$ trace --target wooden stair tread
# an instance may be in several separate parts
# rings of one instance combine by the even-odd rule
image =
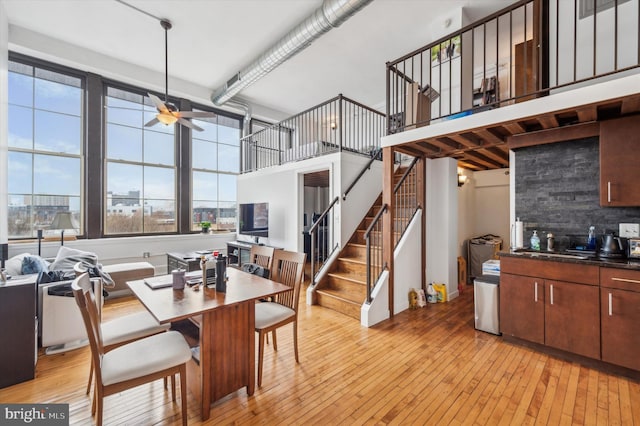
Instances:
[[[329,272],[327,275],[331,277],[352,282],[358,284],[362,284],[360,285],[366,286],[366,277],[367,276],[363,277],[357,274],[346,273],[342,272],[337,272],[333,271],[335,272]]]
[[[342,302],[349,304],[356,305],[360,306],[364,302],[365,296],[360,300],[353,300],[345,297],[345,294],[341,293],[341,292],[330,289],[318,289],[317,292],[339,300]]]

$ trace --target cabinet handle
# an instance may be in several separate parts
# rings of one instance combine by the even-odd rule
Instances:
[[[534,289],[534,301],[537,302],[538,302],[538,284],[539,283],[535,282]]]
[[[611,183],[609,180],[607,183],[607,197],[609,204],[611,201]]]
[[[615,277],[611,278],[612,281],[625,282],[629,283],[640,284],[640,280],[636,280],[623,278],[618,278]]]
[[[608,294],[608,306],[609,312],[608,310],[609,316],[612,316],[612,294],[610,291]]]
[[[553,285],[550,285],[550,304],[552,305],[554,304],[554,300]]]

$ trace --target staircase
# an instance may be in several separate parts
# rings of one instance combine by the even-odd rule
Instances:
[[[327,274],[321,279],[316,288],[316,304],[334,310],[359,320],[361,307],[366,298],[366,243],[364,235],[382,205],[382,193],[373,204],[348,242],[341,251],[338,258],[331,266]],[[372,247],[379,250],[382,240],[380,235],[372,237]],[[401,178],[406,169],[400,168],[394,173],[394,182],[398,182]],[[411,194],[403,194],[403,197],[415,197],[415,191]]]

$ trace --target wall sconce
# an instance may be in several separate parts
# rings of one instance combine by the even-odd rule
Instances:
[[[458,187],[460,187],[464,185],[467,181],[468,177],[467,176],[463,174],[463,170],[462,168],[458,168],[457,175],[458,183]]]
[[[330,125],[331,130],[335,130],[337,128],[337,124],[335,122],[331,122]]]

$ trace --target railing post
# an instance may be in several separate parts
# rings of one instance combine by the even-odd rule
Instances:
[[[342,113],[343,111],[343,97],[341,93],[338,98],[338,113],[339,131],[338,135],[339,141],[339,150],[342,151],[343,145],[343,140],[344,126]]]
[[[421,268],[421,282],[422,288],[426,290],[426,214],[424,213],[426,210],[426,161],[425,157],[421,157],[416,165],[416,199],[418,208],[422,208],[421,227],[421,262],[420,260]]]
[[[387,265],[389,272],[389,307],[390,317],[394,317],[394,261],[393,257],[394,235],[395,198],[393,193],[394,189],[394,152],[393,147],[383,147],[383,192],[382,203],[387,205],[387,211],[383,218],[383,231],[382,240],[383,264]]]

